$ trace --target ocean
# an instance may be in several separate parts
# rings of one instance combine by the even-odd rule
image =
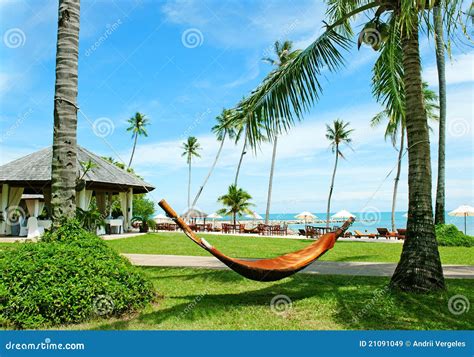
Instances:
[[[350,230],[356,229],[363,232],[376,233],[376,228],[387,228],[391,231],[391,212],[377,212],[350,212],[356,216],[356,220],[351,227]],[[276,213],[270,214],[270,218],[272,221],[293,222],[297,219],[293,218],[299,213]],[[464,232],[464,217],[454,217],[446,215],[446,223],[456,225],[460,230]],[[406,228],[406,219],[404,216],[406,212],[395,212],[395,218],[396,228]],[[467,217],[467,234],[474,235],[474,217]],[[295,230],[299,228],[304,228],[304,224],[289,224],[290,229]],[[324,219],[326,215],[325,213],[314,213],[319,219]],[[238,221],[252,221],[252,219],[241,217]],[[324,226],[326,223],[316,223],[309,223],[316,226]],[[331,225],[340,225],[340,223],[331,223]],[[230,218],[225,218],[222,220],[230,220]],[[263,218],[264,214],[260,213]],[[220,220],[216,220],[218,223]]]

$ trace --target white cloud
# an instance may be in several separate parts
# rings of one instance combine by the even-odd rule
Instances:
[[[470,52],[453,56],[453,60],[451,61],[446,57],[446,80],[447,84],[457,84],[461,83],[474,82],[474,51]],[[436,64],[432,64],[426,68],[423,72],[423,79],[432,85],[438,86],[438,74]]]
[[[352,113],[350,121],[355,131],[353,147],[361,147],[378,143],[385,146],[382,133],[384,128],[372,129],[367,121],[377,110],[376,106],[366,106],[341,108],[337,111],[320,114],[308,117],[305,121],[291,129],[289,133],[280,137],[278,147],[278,161],[297,160],[302,162],[306,159],[310,159],[321,153],[330,150],[325,135],[326,129],[325,125],[338,117],[342,118],[348,113]],[[134,162],[136,166],[145,168],[149,165],[157,165],[173,169],[178,169],[186,167],[186,162],[181,156],[182,139],[176,139],[146,144],[137,146]],[[209,167],[214,159],[219,144],[211,134],[196,135],[202,147],[201,158],[194,163],[194,167]],[[246,167],[253,169],[270,161],[272,149],[272,143],[264,143],[254,156],[250,149],[245,157]],[[222,152],[222,159],[218,166],[221,168],[234,167],[239,158],[242,142],[235,146],[233,142],[227,141]],[[123,153],[122,157],[128,157],[130,153]],[[351,149],[347,149],[349,157]]]
[[[163,13],[169,21],[180,25],[196,27],[203,33],[205,41],[226,47],[235,47],[242,48],[257,47],[263,44],[272,44],[275,40],[284,38],[294,39],[308,32],[314,32],[321,27],[324,11],[324,3],[314,0],[300,0],[296,6],[292,2],[287,3],[279,1],[255,2],[227,1],[219,1],[175,0],[166,2],[161,9]]]

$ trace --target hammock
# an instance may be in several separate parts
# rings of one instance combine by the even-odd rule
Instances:
[[[235,272],[249,279],[259,281],[274,281],[279,280],[294,274],[303,269],[315,261],[333,247],[336,241],[348,228],[353,223],[354,217],[347,220],[342,227],[333,232],[327,233],[323,235],[315,242],[300,250],[274,258],[268,259],[252,260],[236,259],[227,256],[215,248],[209,243],[205,239],[197,237],[193,230],[176,213],[165,200],[160,200],[159,205],[167,214],[184,232],[189,238],[202,248],[206,250]]]

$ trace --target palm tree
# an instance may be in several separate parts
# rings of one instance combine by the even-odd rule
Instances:
[[[424,16],[435,2],[404,0],[394,1],[366,0],[362,1],[342,0],[327,0],[328,6],[327,12],[331,25],[327,25],[326,30],[298,56],[284,68],[278,70],[251,93],[240,105],[250,114],[249,123],[255,125],[259,122],[272,134],[288,130],[297,120],[301,120],[303,116],[318,99],[321,94],[322,88],[320,77],[323,71],[337,71],[343,64],[344,58],[340,50],[348,50],[351,46],[353,32],[349,22],[357,16],[364,14],[374,20],[361,34],[364,41],[370,43],[371,37],[365,35],[371,28],[377,30],[378,24],[384,24],[383,36],[375,36],[379,40],[373,48],[386,53],[395,52],[399,47],[403,58],[397,64],[403,70],[402,78],[399,72],[394,71],[394,62],[389,60],[384,68],[391,69],[382,76],[395,88],[401,77],[405,89],[405,112],[409,158],[409,205],[406,238],[399,263],[390,283],[391,288],[407,291],[428,292],[444,289],[445,285],[434,228],[432,207],[429,133],[423,99],[419,42],[419,28],[429,16]],[[443,21],[448,38],[458,30],[462,0],[439,0],[439,5],[444,11]],[[426,31],[431,32],[431,26],[426,26]],[[261,113],[266,113],[262,120]]]
[[[234,181],[234,185],[237,186],[241,167],[244,157],[247,153],[248,146],[255,151],[262,141],[266,140],[266,139],[262,132],[262,124],[261,118],[255,121],[250,121],[249,118],[254,117],[255,113],[250,114],[242,104],[242,108],[234,111],[234,114],[231,120],[231,125],[233,125],[235,129],[235,143],[238,144],[243,134],[244,140],[238,164]],[[245,97],[239,104],[245,101]]]
[[[252,214],[250,207],[254,206],[249,200],[253,199],[250,194],[235,185],[230,185],[227,194],[223,195],[218,198],[218,202],[219,202],[227,208],[218,209],[218,214],[227,215],[231,215],[233,218],[233,224],[236,225],[236,216],[244,214]]]
[[[387,108],[374,116],[371,121],[371,126],[375,127],[379,125],[384,121],[387,121],[387,126],[385,132],[385,139],[390,138],[393,147],[398,151],[397,164],[397,169],[394,181],[391,216],[391,225],[392,231],[396,231],[395,219],[396,203],[398,189],[398,185],[401,173],[401,168],[402,160],[404,155],[406,126],[404,114],[404,111],[391,113],[389,109]],[[435,111],[438,107],[436,94],[428,88],[428,84],[424,81],[423,86],[425,106],[427,113],[428,119],[434,120],[438,120],[438,117]],[[397,142],[399,136],[400,138],[399,146],[397,149]],[[399,90],[404,91],[403,86]]]
[[[246,127],[243,129],[244,133],[244,141],[239,159],[238,165],[236,171],[234,182],[234,185],[237,185],[241,167],[243,160],[245,154],[246,156],[247,152],[248,132],[247,127]],[[237,139],[236,142],[238,141]]]
[[[435,224],[445,224],[445,149],[446,113],[447,109],[446,90],[445,63],[444,43],[443,34],[443,28],[442,11],[440,6],[435,6],[433,10],[434,20],[434,28],[436,47],[436,59],[438,76],[440,109],[439,122],[438,164],[437,183],[435,211]]]
[[[352,140],[350,136],[354,129],[348,129],[350,122],[344,123],[343,120],[338,119],[333,122],[332,126],[326,125],[326,138],[330,141],[330,145],[333,153],[335,153],[335,162],[331,182],[327,206],[327,210],[326,221],[327,227],[329,227],[330,211],[330,206],[334,185],[339,156],[344,159],[344,157],[340,149],[340,144],[349,144]]]
[[[54,107],[54,123],[51,177],[51,203],[53,221],[58,222],[61,217],[71,218],[76,214],[75,198],[76,194],[77,156],[77,112],[78,74],[79,31],[80,25],[80,0],[59,0],[59,14],[56,56],[56,73]]]
[[[191,208],[191,198],[190,194],[191,190],[191,169],[192,161],[193,157],[200,157],[199,150],[201,150],[201,146],[198,142],[196,137],[190,136],[192,137],[188,137],[187,141],[183,143],[182,148],[184,150],[181,157],[185,157],[188,165],[188,208]]]
[[[192,206],[193,207],[195,206],[201,194],[211,175],[214,170],[219,158],[223,148],[224,144],[226,138],[232,139],[236,136],[235,129],[231,120],[233,114],[232,110],[227,109],[223,109],[221,114],[216,117],[217,124],[213,126],[212,130],[220,144],[219,148],[216,155],[215,159],[209,171],[209,172],[201,186],[193,201]]]
[[[292,51],[293,42],[289,41],[285,41],[281,43],[277,40],[274,45],[274,52],[276,56],[275,59],[268,57],[264,58],[263,60],[268,63],[279,68],[284,66],[295,58],[301,53],[301,50],[296,50]],[[269,218],[271,203],[272,190],[273,184],[273,179],[275,166],[276,154],[278,137],[276,134],[273,139],[273,146],[271,166],[270,172],[268,189],[266,210],[265,219],[265,224],[269,224]]]
[[[149,121],[144,114],[137,112],[134,116],[128,119],[128,123],[131,125],[126,130],[132,132],[132,138],[134,141],[133,147],[129,163],[127,168],[130,167],[133,159],[136,147],[138,137],[143,136],[147,137],[148,135],[147,130],[146,132],[146,127],[149,123]]]

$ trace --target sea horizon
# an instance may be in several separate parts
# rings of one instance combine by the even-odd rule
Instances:
[[[364,211],[360,212],[354,211],[349,211],[357,217],[349,230],[359,230],[365,232],[376,232],[376,228],[386,228],[391,230],[391,211],[380,212],[378,211]],[[289,229],[296,230],[304,227],[306,223],[294,223],[298,221],[295,217],[299,212],[293,213],[271,213],[269,219],[273,222],[279,222],[283,223],[288,222]],[[446,224],[454,224],[460,231],[464,232],[464,217],[457,217],[449,216],[447,210],[446,215]],[[395,211],[395,224],[396,228],[406,228],[406,222],[407,218],[405,217],[406,211]],[[325,223],[325,219],[326,213],[318,212],[311,212],[319,218],[307,224],[317,226]],[[243,222],[262,222],[265,218],[265,213],[258,213],[263,219],[259,220],[254,219],[243,216],[239,216],[236,220]],[[467,217],[467,229],[466,231],[468,235],[474,235],[474,217]],[[214,221],[219,222],[232,220],[231,216],[218,219],[207,219],[206,221],[210,222]],[[341,222],[331,221],[329,225],[336,225]],[[156,214],[163,213],[157,210]],[[331,216],[337,212],[331,212]]]

